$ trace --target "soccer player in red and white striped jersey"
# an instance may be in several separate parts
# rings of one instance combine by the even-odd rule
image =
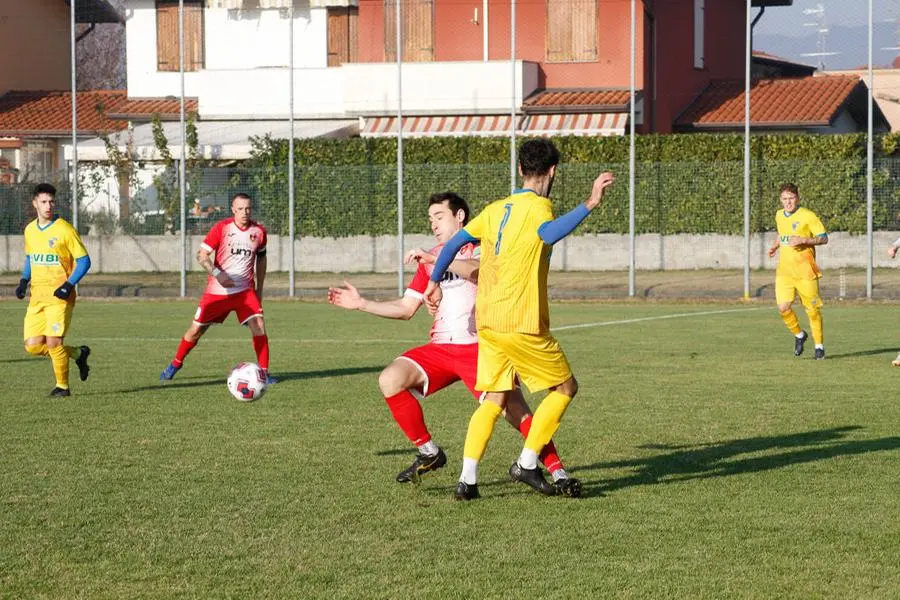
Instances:
[[[475,387],[478,358],[477,334],[475,327],[475,304],[480,248],[475,244],[462,247],[440,283],[444,295],[442,303],[434,316],[429,343],[405,352],[384,369],[379,377],[379,385],[395,421],[419,451],[412,464],[397,475],[397,482],[408,482],[427,472],[443,467],[447,456],[434,441],[426,425],[419,400],[461,380],[478,401],[483,396]],[[428,217],[438,246],[429,251],[417,249],[407,253],[406,262],[419,262],[418,268],[403,297],[390,301],[379,302],[367,300],[347,281],[343,287],[329,289],[329,302],[342,308],[358,310],[386,318],[405,320],[410,319],[422,305],[434,262],[444,243],[465,225],[469,217],[469,207],[463,199],[453,192],[443,192],[429,198]],[[580,493],[580,483],[566,474],[552,441],[542,449],[541,460],[553,476],[559,494],[573,495]],[[506,409],[506,419],[526,437],[531,425],[532,415],[519,390],[514,390]]]
[[[274,378],[268,376],[269,348],[261,302],[266,271],[266,252],[267,234],[264,227],[251,219],[252,201],[248,195],[240,193],[233,197],[231,205],[233,216],[215,224],[202,242],[197,254],[198,263],[209,273],[207,286],[201,298],[192,323],[184,335],[172,361],[160,375],[160,380],[171,380],[183,365],[185,359],[211,324],[222,323],[231,312],[235,312],[239,322],[250,328],[259,366],[267,373],[268,383],[275,383]]]

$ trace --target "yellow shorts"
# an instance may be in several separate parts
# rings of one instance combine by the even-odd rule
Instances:
[[[41,301],[31,302],[28,307],[24,321],[24,339],[43,336],[58,337],[64,337],[68,329],[75,303],[54,299]]]
[[[819,294],[819,284],[818,279],[799,279],[787,276],[776,276],[775,284],[776,302],[778,305],[792,303],[798,294],[805,309],[821,308],[823,304]]]
[[[516,375],[533,392],[546,389],[561,384],[573,376],[570,366],[557,340],[549,333],[536,335],[512,332],[498,332],[490,330],[478,330],[479,347],[476,389],[480,391],[495,392],[514,390]]]

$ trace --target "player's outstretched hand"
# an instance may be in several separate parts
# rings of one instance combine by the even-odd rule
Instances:
[[[890,246],[887,251],[888,256],[892,259],[896,257],[897,251],[897,247],[895,246]],[[17,294],[18,296],[18,291]]]
[[[589,209],[593,209],[600,205],[606,190],[615,180],[613,173],[609,172],[602,172],[595,180],[593,184],[591,194],[586,204]]]
[[[15,290],[15,294],[18,299],[25,299],[26,291],[29,280],[22,278],[19,283]]]
[[[334,305],[351,310],[359,310],[362,306],[363,300],[357,289],[347,281],[345,279],[343,287],[330,287],[328,291],[328,302]]]
[[[74,285],[67,281],[60,285],[54,292],[54,296],[60,299],[67,300],[71,294],[74,289]]]
[[[421,248],[417,248],[408,252],[405,257],[405,263],[410,264],[414,262],[426,264],[434,264],[437,257],[434,255]]]
[[[428,312],[433,316],[436,314],[442,300],[442,291],[439,284],[430,280],[424,293],[424,298]]]
[[[774,257],[778,250],[779,246],[775,245],[776,246],[771,246],[768,251],[768,255],[771,259],[772,258]]]
[[[225,271],[220,271],[215,277],[219,284],[226,288],[230,288],[236,286],[233,280]]]

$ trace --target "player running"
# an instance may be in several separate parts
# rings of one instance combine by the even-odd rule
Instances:
[[[445,244],[436,262],[424,295],[430,310],[441,309],[443,290],[440,282],[459,249],[480,240],[483,248],[476,305],[479,350],[476,388],[485,392],[485,399],[471,418],[466,438],[462,473],[455,492],[456,500],[478,499],[477,469],[499,416],[506,407],[518,377],[532,390],[550,390],[534,414],[533,423],[519,458],[509,469],[510,477],[549,495],[555,493],[537,466],[538,454],[558,428],[562,417],[578,388],[567,359],[556,339],[550,334],[547,280],[552,245],[570,233],[601,203],[606,190],[615,180],[611,173],[600,173],[587,200],[565,215],[554,220],[549,195],[559,160],[559,152],[550,140],[538,139],[523,143],[519,151],[519,171],[525,185],[506,198],[493,202]]]
[[[412,464],[397,475],[396,480],[403,483],[412,481],[422,474],[444,467],[446,454],[433,440],[425,422],[419,399],[433,394],[457,381],[461,381],[477,399],[482,398],[476,387],[476,370],[478,359],[478,348],[475,327],[475,303],[480,250],[476,244],[468,244],[460,247],[441,282],[445,300],[435,315],[429,343],[405,352],[384,369],[379,377],[379,386],[395,420],[411,442],[417,447],[418,453]],[[329,302],[342,308],[358,310],[386,318],[409,320],[422,305],[435,255],[447,241],[469,221],[469,208],[466,202],[454,192],[443,192],[429,198],[428,212],[431,229],[439,246],[427,252],[421,249],[411,250],[406,257],[407,263],[417,261],[419,266],[408,288],[401,298],[384,302],[371,301],[361,297],[357,289],[347,282],[340,288],[330,288],[328,294]],[[548,441],[539,456],[554,478],[553,492],[572,497],[580,495],[581,482],[567,475],[558,456],[553,441]],[[506,418],[525,437],[531,429],[532,415],[519,390],[514,389],[507,407]]]
[[[251,219],[252,201],[248,195],[239,192],[232,199],[231,208],[233,216],[215,224],[202,242],[196,258],[209,275],[207,286],[201,298],[192,323],[181,340],[173,360],[160,375],[160,380],[171,380],[182,367],[187,356],[212,324],[222,323],[231,312],[235,312],[238,320],[243,325],[248,325],[253,336],[252,341],[259,365],[267,375],[267,384],[276,383],[275,379],[268,375],[269,349],[261,302],[266,271],[266,251],[267,235],[264,227]]]
[[[91,348],[83,345],[78,348],[64,345],[64,338],[68,330],[76,300],[75,287],[88,271],[91,265],[90,258],[77,232],[68,222],[54,214],[56,190],[51,184],[42,183],[35,186],[32,201],[38,217],[26,226],[24,233],[26,255],[21,279],[15,291],[17,298],[24,299],[29,281],[31,282],[31,297],[24,321],[24,349],[33,356],[50,356],[57,384],[48,395],[52,397],[67,397],[71,395],[69,387],[69,360],[74,358],[82,381],[87,380],[89,373],[88,358]]]

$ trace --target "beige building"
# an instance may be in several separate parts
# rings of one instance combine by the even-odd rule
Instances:
[[[900,69],[890,68],[873,69],[873,93],[875,101],[889,123],[891,132],[900,131]],[[868,84],[868,69],[860,70],[827,71],[814,73],[817,77],[853,75],[860,78]]]

